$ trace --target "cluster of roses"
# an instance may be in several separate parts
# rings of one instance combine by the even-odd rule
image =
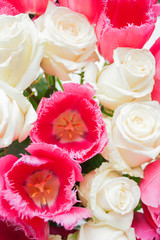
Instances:
[[[8,147],[15,139],[21,142],[30,135],[31,143],[26,149],[27,153],[19,158],[13,155],[7,155],[0,158],[0,238],[5,239],[14,239],[61,240],[63,235],[60,231],[59,224],[67,230],[71,230],[79,224],[81,229],[71,234],[64,232],[65,238],[69,240],[98,240],[100,235],[101,240],[110,239],[116,240],[153,239],[160,239],[159,181],[160,177],[160,160],[156,160],[160,152],[160,82],[159,73],[160,37],[150,50],[140,49],[150,37],[154,29],[160,7],[156,0],[136,0],[132,3],[128,0],[113,1],[107,0],[87,0],[85,9],[81,0],[70,1],[59,0],[59,2],[45,0],[40,3],[36,1],[0,0],[0,135],[0,148]],[[36,112],[31,104],[22,92],[31,86],[40,73],[40,66],[43,70],[48,84],[50,75],[55,76],[62,90],[55,92],[49,97],[42,97]],[[92,160],[91,165],[100,152],[104,160],[92,171],[84,171],[87,175],[82,176],[82,163]],[[94,62],[99,60],[96,44],[101,55],[110,63],[99,70]],[[73,83],[61,84],[60,80],[65,81],[71,80],[80,75],[85,84]],[[141,198],[144,215],[134,211]],[[32,21],[25,12],[37,13]],[[55,222],[56,226],[49,230],[48,220]],[[142,178],[139,187],[134,179]],[[82,222],[80,221],[87,218],[91,220]],[[82,73],[74,73],[83,69]]]

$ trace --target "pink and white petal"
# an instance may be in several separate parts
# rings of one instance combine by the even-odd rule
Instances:
[[[77,94],[88,99],[92,99],[95,94],[95,90],[94,89],[90,84],[86,84],[84,85],[80,84],[66,83],[68,84],[63,84],[64,91],[67,93],[73,94]]]
[[[78,221],[91,217],[91,213],[90,210],[86,209],[87,208],[77,207],[72,207],[70,211],[62,213],[61,215],[57,215],[54,217],[54,221],[58,224],[61,224],[66,230],[70,230],[74,228],[77,225]]]
[[[0,15],[4,14],[9,15],[16,15],[20,13],[18,9],[14,6],[15,5],[6,0],[0,0]]]

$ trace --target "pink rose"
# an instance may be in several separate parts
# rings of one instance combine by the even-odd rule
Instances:
[[[49,144],[55,145],[67,152],[71,158],[83,162],[94,156],[102,151],[107,142],[106,132],[105,125],[102,119],[102,115],[99,107],[97,103],[93,100],[94,92],[93,88],[89,85],[83,85],[72,83],[63,84],[64,92],[59,91],[53,94],[49,99],[43,97],[38,108],[38,117],[31,132],[31,138],[33,142],[43,142]]]
[[[159,102],[160,104],[160,38],[157,39],[157,40],[151,48],[150,50],[154,56],[156,61],[156,73],[154,78],[155,80],[155,84],[153,88],[152,95],[152,100],[155,100]]]
[[[90,217],[90,211],[84,208],[74,207],[73,206],[77,201],[76,196],[76,192],[73,188],[76,181],[82,181],[81,169],[79,165],[69,157],[66,153],[59,149],[46,144],[38,144],[34,143],[26,149],[31,155],[24,155],[18,160],[13,156],[8,157],[8,156],[1,158],[3,171],[1,175],[2,189],[1,193],[6,201],[11,205],[11,208],[17,211],[19,217],[24,218],[31,218],[38,217],[45,220],[45,221],[52,220],[62,225],[67,229],[74,227],[79,219]],[[11,158],[11,163],[6,160],[7,158]]]
[[[102,0],[85,0],[85,6],[83,0],[59,0],[60,5],[66,7],[67,7],[74,11],[84,14],[88,19],[91,23],[96,22],[102,10],[103,5]]]
[[[153,228],[156,230],[157,234],[159,234],[159,238],[156,239],[159,239],[160,237],[160,200],[159,202],[160,196],[160,159],[158,160],[153,162],[147,165],[147,166],[144,171],[144,179],[142,179],[140,183],[141,197],[144,214],[146,218],[152,227]]]
[[[142,48],[147,41],[150,37],[155,27],[155,23],[160,12],[160,4],[156,4],[157,0],[135,0],[131,2],[130,0],[123,0],[119,1],[115,0],[109,0],[105,1],[105,5],[104,10],[101,14],[98,21],[96,28],[97,37],[98,41],[98,45],[100,53],[104,56],[104,58],[111,62],[113,61],[113,50],[119,47]]]

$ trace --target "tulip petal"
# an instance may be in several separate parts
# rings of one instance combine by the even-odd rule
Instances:
[[[142,179],[140,183],[141,195],[141,199],[144,204],[148,206],[157,207],[159,206],[160,192],[160,181],[159,183],[160,175],[160,160],[156,160],[158,161],[153,162],[148,165],[147,166],[144,171],[144,179]],[[151,188],[152,190],[152,191],[150,190]]]
[[[59,224],[63,225],[65,228],[65,229],[69,230],[74,228],[79,220],[82,220],[84,217],[85,219],[91,217],[91,212],[87,208],[77,207],[72,207],[70,211],[67,212],[62,214],[63,215],[59,215],[55,216],[55,221]]]
[[[154,56],[156,61],[156,73],[154,78],[155,80],[155,84],[153,88],[152,95],[152,100],[156,100],[156,101],[160,102],[160,38],[157,39],[157,40],[151,48],[150,50]]]
[[[143,46],[150,37],[154,29],[158,14],[160,13],[160,9],[159,4],[154,4],[155,1],[144,0],[146,1],[140,0],[132,1],[132,5],[130,0],[113,1],[109,0],[110,1],[106,1],[104,10],[100,16],[96,27],[96,31],[98,40],[98,45],[100,52],[104,57],[106,59],[111,62],[113,61],[113,50],[119,47],[123,47],[142,48]]]
[[[142,213],[136,212],[134,216],[134,218],[133,222],[132,227],[134,227],[136,236],[137,239],[144,240],[159,240],[160,235],[156,233],[156,231],[149,223],[146,219],[144,215]]]
[[[88,18],[91,23],[95,23],[96,22],[98,18],[100,13],[101,13],[103,6],[103,1],[101,0],[85,0],[85,6],[84,8],[84,4],[83,0],[59,0],[60,5],[66,7],[70,8],[72,10],[83,14]]]

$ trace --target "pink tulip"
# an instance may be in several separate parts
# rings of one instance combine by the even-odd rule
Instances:
[[[8,216],[7,209],[13,209],[9,213],[15,219],[33,219],[38,217],[45,221],[52,220],[62,225],[67,229],[74,228],[78,221],[81,219],[90,217],[91,213],[88,209],[81,207],[72,207],[77,201],[76,192],[73,188],[76,181],[82,181],[81,169],[78,163],[72,160],[66,153],[59,149],[48,144],[31,144],[26,150],[32,155],[24,155],[18,160],[14,155],[6,156],[0,159],[0,166],[1,164],[0,173],[0,215],[4,216]],[[37,238],[40,240],[46,240],[46,238]],[[41,228],[38,232],[42,232]]]
[[[48,4],[48,1],[50,0],[13,0],[13,1],[17,7],[17,10],[18,8],[20,12],[27,12],[40,14],[44,13]]]
[[[49,236],[49,227],[48,223],[37,217],[36,217],[32,219],[26,219],[25,216],[22,220],[18,215],[18,212],[10,206],[9,202],[4,198],[3,191],[6,190],[6,185],[5,176],[4,178],[5,173],[9,171],[13,165],[19,159],[12,155],[7,155],[7,156],[0,158],[0,166],[1,164],[0,173],[0,240],[11,240],[9,239],[16,240],[20,239],[27,240],[31,239],[40,240],[48,240]]]
[[[145,217],[154,230],[159,234],[159,238],[157,238],[155,239],[160,239],[160,200],[159,202],[160,196],[160,159],[159,159],[147,165],[147,166],[144,171],[144,179],[141,180],[140,185],[141,195],[142,205]],[[150,238],[150,239],[154,239],[154,238]]]
[[[160,4],[156,4],[157,0],[133,0],[135,1],[127,0],[109,0],[105,2],[104,10],[100,16],[96,28],[96,32],[98,41],[98,45],[100,53],[104,56],[104,58],[110,62],[114,61],[113,60],[113,50],[119,47],[123,47],[142,48],[147,41],[150,37],[155,27],[156,20],[160,12]]]
[[[159,102],[160,104],[160,39],[159,37],[153,46],[152,46],[150,50],[154,56],[156,61],[156,73],[154,79],[155,79],[155,83],[152,93],[152,100],[155,100]]]
[[[141,240],[159,240],[160,238],[159,234],[157,234],[156,229],[149,223],[145,217],[145,215],[141,213],[137,212],[136,212],[134,216],[134,217],[133,221],[132,226],[135,230],[136,239]]]
[[[49,230],[48,223],[47,223],[42,220],[38,218],[35,218],[31,220],[29,219],[26,220],[26,219],[21,220],[20,218],[12,219],[8,219],[8,217],[6,218],[0,215],[0,239],[3,240],[27,240],[33,239],[38,240],[48,240],[49,236]]]
[[[0,0],[0,16],[1,14],[12,15],[16,15],[20,13],[16,7],[15,7],[13,3],[13,5],[6,0]]]
[[[99,105],[93,100],[94,92],[93,88],[89,84],[83,85],[72,83],[67,83],[63,84],[64,92],[59,91],[54,93],[50,98],[42,98],[38,108],[38,117],[31,132],[31,140],[35,142],[51,144],[52,146],[56,145],[57,147],[62,149],[73,159],[79,162],[83,162],[94,156],[102,151],[108,140],[106,134],[105,125],[102,119],[102,116]]]
[[[102,10],[103,5],[102,0],[69,0],[59,0],[60,5],[66,7],[67,7],[74,11],[84,14],[88,19],[88,20],[92,23],[96,22]]]
[[[28,13],[36,14],[40,15],[44,13],[47,7],[48,3],[49,0],[0,0],[0,7],[2,3],[5,2],[7,11],[9,11],[13,8],[20,13],[25,13],[30,12]],[[11,11],[10,15],[14,15],[16,14],[12,14],[12,12]],[[0,13],[2,14],[1,11]]]

